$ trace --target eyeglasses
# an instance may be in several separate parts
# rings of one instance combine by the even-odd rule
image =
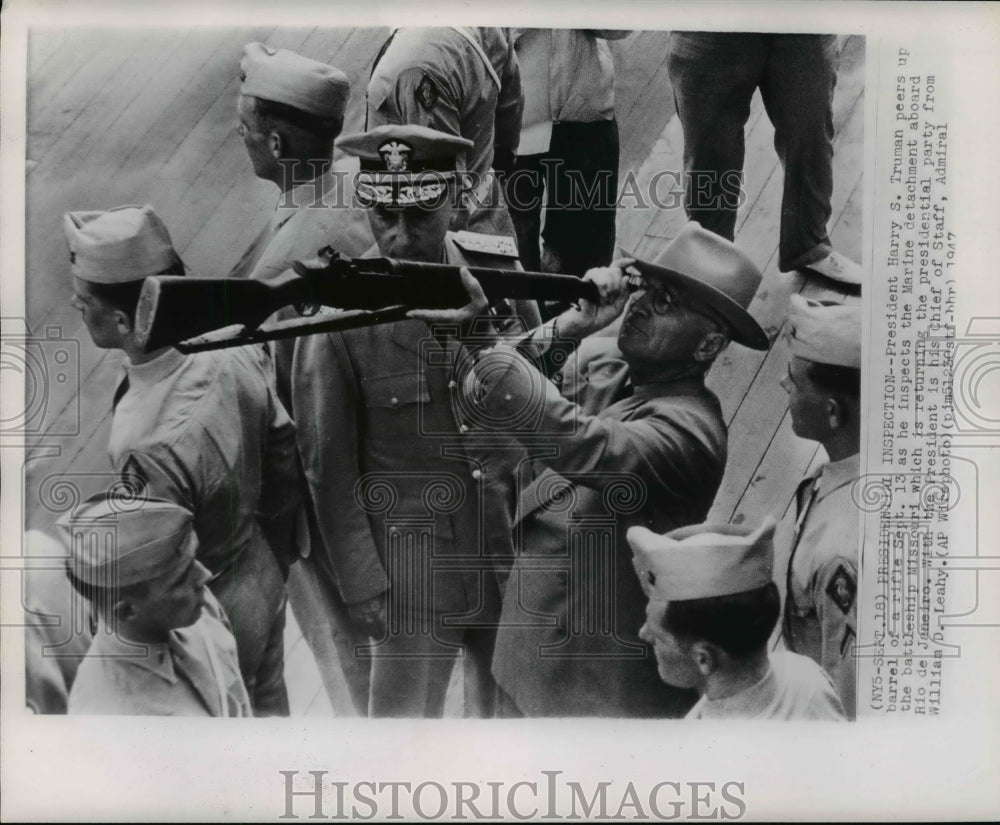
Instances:
[[[629,278],[628,289],[634,295],[647,295],[654,313],[659,316],[665,316],[685,308],[711,321],[718,326],[725,326],[724,322],[713,313],[681,298],[676,292],[662,286],[653,283],[639,275],[634,275]]]

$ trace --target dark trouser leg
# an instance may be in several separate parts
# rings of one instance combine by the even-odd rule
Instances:
[[[671,35],[668,68],[684,137],[685,200],[688,217],[699,222],[705,228],[730,240],[734,238],[737,213],[742,194],[742,172],[745,152],[744,133],[753,94],[760,80],[766,59],[767,35],[694,32],[675,32]]]
[[[590,268],[607,265],[612,261],[616,231],[616,206],[618,189],[619,139],[617,122],[613,119],[590,122],[563,122],[554,124],[549,152],[545,157],[547,196],[543,234],[544,241],[543,266],[546,271],[554,271],[581,276]]]
[[[831,249],[827,228],[831,214],[833,141],[832,101],[836,77],[835,59],[836,37],[832,35],[771,35],[771,49],[761,88],[764,104],[775,129],[775,148],[784,169],[784,180],[780,232],[779,267],[783,272],[807,265],[825,257]]]
[[[452,670],[461,650],[461,630],[442,628],[439,617],[424,619],[416,618],[411,626],[422,628],[412,632],[392,632],[372,648],[372,676],[369,711],[371,717],[418,718],[440,718],[443,714],[444,704]]]
[[[285,603],[283,602],[270,627],[261,657],[255,673],[252,690],[248,684],[248,691],[255,716],[288,716],[290,711],[286,685],[284,679],[284,649],[283,640],[286,621],[285,616]]]
[[[507,208],[514,226],[521,262],[526,271],[540,271],[540,247],[541,209],[544,196],[544,183],[543,172],[540,162],[544,155],[518,156],[513,172],[504,177],[504,194],[507,204]]]

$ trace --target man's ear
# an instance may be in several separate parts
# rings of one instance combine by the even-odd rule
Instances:
[[[126,598],[117,600],[113,607],[113,614],[117,622],[121,623],[130,621],[136,616],[136,612],[132,603],[129,599]]]
[[[689,653],[693,662],[701,674],[705,677],[709,676],[718,669],[719,661],[718,652],[712,644],[702,641],[692,643]]]
[[[128,335],[134,330],[134,322],[127,313],[119,309],[115,309],[115,318],[118,331],[123,337]]]
[[[700,362],[709,362],[714,360],[725,348],[728,344],[729,340],[727,336],[720,332],[709,332],[700,341],[694,352],[694,360]]]
[[[830,397],[826,399],[825,407],[825,411],[830,429],[835,430],[842,428],[846,425],[848,416],[846,407],[842,401],[835,397]]]
[[[268,136],[268,147],[272,155],[276,160],[280,160],[282,158],[283,146],[283,140],[281,134],[276,130],[272,130]]]

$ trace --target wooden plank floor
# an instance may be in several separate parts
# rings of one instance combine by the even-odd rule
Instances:
[[[182,256],[195,273],[225,275],[266,221],[275,201],[274,187],[255,178],[235,129],[238,62],[243,45],[253,40],[291,49],[344,68],[353,86],[344,131],[362,127],[365,84],[372,59],[388,30],[260,27],[240,29],[112,30],[86,29],[38,31],[29,40],[26,284],[29,328],[37,334],[49,329],[80,343],[79,379],[49,387],[41,434],[29,439],[24,494],[26,526],[51,532],[54,515],[44,491],[58,477],[72,478],[83,496],[107,486],[110,470],[105,453],[110,420],[109,402],[121,363],[121,353],[95,350],[69,301],[71,290],[60,219],[66,210],[107,208],[124,203],[151,203],[164,219]],[[766,354],[732,347],[712,372],[709,383],[721,397],[730,432],[730,460],[711,517],[739,522],[785,511],[801,473],[819,458],[816,445],[793,436],[778,382],[788,358],[780,334],[789,293],[842,294],[835,286],[776,271],[782,172],[773,151],[773,131],[757,96],[747,125],[746,202],[739,216],[737,238],[765,274],[751,310],[776,342]],[[621,136],[621,176],[632,175],[640,192],[660,172],[660,200],[671,194],[664,170],[681,173],[682,139],[666,69],[667,33],[649,30],[610,44],[617,64],[617,112]],[[844,38],[834,108],[836,135],[834,211],[831,232],[836,247],[858,261],[861,250],[864,40]],[[315,658],[290,611],[286,639],[286,674],[295,715],[350,714],[350,704],[343,695],[327,696]],[[649,256],[672,238],[685,220],[678,185],[673,209],[637,208],[628,202],[618,215],[618,244],[623,250]],[[319,652],[321,667],[334,667],[330,652]],[[457,684],[448,711],[457,713]]]

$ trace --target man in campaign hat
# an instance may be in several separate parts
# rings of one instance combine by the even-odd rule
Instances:
[[[209,586],[227,612],[236,639],[243,676],[258,715],[287,713],[287,696],[283,679],[284,590],[281,567],[291,555],[292,517],[298,505],[294,427],[274,391],[262,350],[252,347],[186,355],[170,347],[147,353],[136,338],[135,309],[145,276],[184,273],[165,226],[150,206],[126,206],[106,211],[71,212],[64,215],[64,232],[69,245],[75,305],[97,347],[124,350],[128,361],[113,397],[109,456],[113,467],[135,491],[165,499],[191,511],[199,544],[198,559],[212,574]]]
[[[452,380],[452,368],[462,349],[456,341],[436,341],[425,323],[400,317],[398,322],[342,332],[301,337],[296,343],[292,382],[299,447],[320,544],[314,542],[313,556],[320,557],[329,604],[344,603],[355,639],[337,650],[358,711],[375,716],[442,716],[452,666],[464,650],[466,715],[492,715],[495,691],[490,669],[495,624],[499,611],[499,586],[490,559],[497,554],[511,555],[509,517],[511,493],[506,477],[491,470],[492,455],[479,455],[470,439]],[[366,208],[377,246],[373,253],[404,260],[514,268],[517,247],[496,236],[448,231],[462,185],[462,156],[473,146],[469,140],[421,126],[388,125],[338,139],[337,146],[360,160],[356,197]]]
[[[78,671],[69,696],[69,712],[75,714],[207,716],[251,716],[249,697],[240,674],[236,644],[224,613],[206,586],[212,574],[196,559],[197,542],[191,511],[165,500],[123,497],[102,493],[87,500],[58,522],[71,553],[67,561],[67,574],[75,591],[90,603],[98,618],[95,637]]]
[[[809,658],[784,651],[768,656],[767,641],[778,620],[780,597],[772,579],[775,521],[770,516],[756,529],[741,526],[701,524],[681,528],[660,535],[640,525],[628,529],[627,540],[634,554],[634,567],[647,596],[646,619],[638,635],[653,647],[659,676],[666,684],[696,689],[701,697],[686,718],[723,719],[842,720],[844,711],[828,676]]]
[[[861,314],[859,304],[820,304],[796,294],[790,298],[788,335],[791,357],[782,385],[789,396],[789,409],[795,435],[821,443],[830,460],[800,482],[794,502],[782,524],[779,541],[781,583],[786,590],[781,639],[789,650],[805,654],[821,665],[831,676],[850,719],[856,715],[856,663],[854,652],[856,639],[859,536],[859,511],[852,497],[854,485],[860,475]]]
[[[664,686],[647,662],[648,650],[636,634],[642,622],[642,594],[630,565],[625,529],[640,524],[661,532],[704,519],[720,486],[726,459],[726,428],[717,398],[704,386],[705,373],[731,340],[756,349],[766,349],[769,339],[746,310],[762,277],[748,256],[731,243],[690,222],[653,262],[618,260],[612,267],[590,270],[584,278],[598,284],[600,303],[582,301],[532,333],[517,349],[538,359],[542,372],[507,345],[481,350],[463,385],[468,409],[481,411],[476,424],[486,430],[529,420],[516,434],[527,446],[543,436],[546,449],[534,459],[535,473],[524,478],[513,530],[519,554],[507,584],[494,661],[494,673],[505,695],[502,712],[513,715],[564,716],[683,716],[696,700],[694,692]],[[618,345],[628,366],[629,388],[624,398],[591,398],[586,387],[569,400],[546,378],[582,339],[622,317]],[[481,311],[486,301],[474,279],[466,278],[471,303],[456,313],[421,311],[420,318],[461,323]],[[640,288],[629,297],[629,281]]]

